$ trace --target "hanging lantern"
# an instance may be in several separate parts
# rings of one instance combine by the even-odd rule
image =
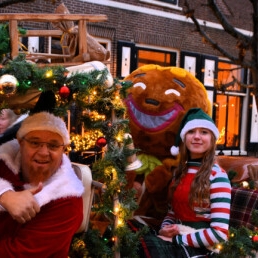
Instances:
[[[65,85],[63,85],[59,90],[59,94],[61,97],[62,98],[67,98],[70,94],[70,89]]]
[[[12,75],[6,74],[0,77],[0,94],[4,95],[9,96],[15,93],[17,89],[18,84],[18,80]]]

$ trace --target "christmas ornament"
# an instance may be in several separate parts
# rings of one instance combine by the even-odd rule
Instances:
[[[101,148],[105,147],[107,143],[107,140],[103,137],[99,137],[96,142],[96,145]]]
[[[258,235],[254,235],[252,238],[253,242],[258,242]]]
[[[18,84],[18,80],[12,75],[6,74],[0,77],[0,94],[9,96],[10,95],[14,94],[16,92]]]
[[[63,98],[67,98],[68,97],[70,93],[70,89],[65,85],[63,85],[59,90],[59,95]]]
[[[241,182],[242,187],[247,189],[248,187],[249,189],[249,183],[246,181],[242,181],[244,182]]]

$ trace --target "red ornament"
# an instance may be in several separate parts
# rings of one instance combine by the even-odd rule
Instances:
[[[70,93],[70,89],[65,85],[63,85],[59,90],[59,95],[63,98],[67,98],[68,97]]]
[[[254,235],[252,238],[253,242],[258,242],[258,235]]]
[[[99,137],[96,142],[96,145],[101,148],[105,147],[107,143],[107,140],[103,137]]]

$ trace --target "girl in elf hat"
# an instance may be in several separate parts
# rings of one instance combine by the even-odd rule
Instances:
[[[151,257],[168,257],[172,258],[189,257],[209,257],[209,255],[216,253],[216,244],[227,240],[229,224],[231,195],[231,186],[226,172],[216,164],[215,159],[216,140],[218,139],[219,133],[211,117],[198,108],[193,108],[188,111],[182,120],[176,141],[176,145],[171,148],[172,155],[176,155],[180,153],[180,162],[170,187],[170,203],[171,207],[167,215],[163,220],[159,234],[159,238],[146,238],[145,240]]]

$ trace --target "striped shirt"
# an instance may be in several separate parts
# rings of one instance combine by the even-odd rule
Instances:
[[[205,207],[199,207],[195,204],[194,209],[190,209],[188,198],[190,190],[190,187],[195,175],[199,169],[200,163],[196,162],[188,162],[188,170],[186,175],[182,180],[174,193],[173,199],[171,204],[171,208],[167,215],[162,222],[161,229],[166,225],[178,223],[179,220],[183,224],[189,225],[189,221],[191,223],[191,227],[195,227],[195,223],[205,222],[210,226],[201,229],[196,232],[182,235],[177,235],[175,239],[178,244],[182,244],[194,247],[208,247],[213,246],[217,243],[228,240],[228,233],[230,214],[231,190],[231,186],[226,172],[216,164],[213,165],[210,177],[210,199],[205,202],[206,203]]]

